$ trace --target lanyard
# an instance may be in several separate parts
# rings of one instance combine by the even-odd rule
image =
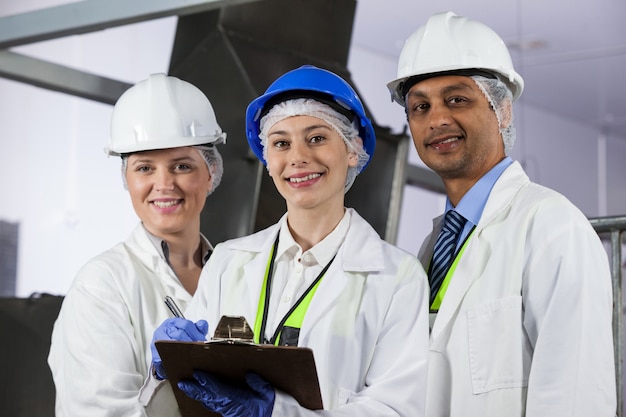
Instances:
[[[260,343],[261,339],[265,343],[277,345],[282,331],[288,321],[294,327],[300,327],[307,308],[322,278],[334,260],[336,255],[326,265],[307,289],[285,315],[280,322],[270,340],[266,339],[265,335],[271,290],[275,259],[277,251],[279,239],[277,235],[267,267],[264,279],[264,284],[261,291],[255,323],[254,335],[255,343]]]
[[[440,287],[434,300],[430,307],[430,312],[437,312],[439,309],[448,287],[452,276],[463,253],[466,247],[467,243],[472,235],[474,231],[476,226],[473,226],[468,235],[463,242],[460,248],[457,252],[449,269]],[[429,269],[429,274],[432,267],[432,260]]]

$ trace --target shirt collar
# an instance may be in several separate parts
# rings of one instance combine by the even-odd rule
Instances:
[[[456,207],[453,207],[448,198],[446,200],[446,214],[449,210],[453,209],[466,218],[471,225],[477,225],[487,202],[490,192],[498,179],[505,169],[513,163],[513,160],[507,156],[490,170],[481,178],[470,189],[462,198]]]
[[[142,225],[149,239],[157,251],[159,255],[163,260],[169,264],[169,247],[168,243],[164,240],[152,234]],[[202,253],[203,254],[202,259],[203,267],[210,257],[212,253],[213,249],[211,245],[207,239],[200,233],[200,241]]]
[[[321,241],[303,254],[300,247],[295,241],[289,230],[286,216],[282,219],[279,235],[279,244],[277,249],[276,258],[277,259],[284,255],[288,259],[292,259],[298,256],[302,256],[306,258],[306,254],[310,254],[313,259],[309,263],[317,263],[321,265],[327,264],[337,253],[347,234],[349,228],[351,215],[349,210],[345,210],[344,215],[339,223],[332,232]]]

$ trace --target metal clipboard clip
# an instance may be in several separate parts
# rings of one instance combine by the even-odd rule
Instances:
[[[218,342],[234,344],[237,343],[250,344],[254,344],[254,334],[253,330],[249,325],[244,316],[231,316],[225,315],[220,318],[213,336],[210,342]]]

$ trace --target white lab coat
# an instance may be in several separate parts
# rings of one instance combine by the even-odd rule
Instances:
[[[431,331],[427,408],[427,417],[491,417],[515,416],[538,417],[606,417],[616,415],[616,398],[612,330],[612,287],[607,255],[597,235],[583,214],[562,195],[531,182],[517,162],[504,171],[492,190],[481,218],[457,266]],[[434,232],[424,243],[419,256],[424,265],[428,265],[443,218],[434,220]]]
[[[315,412],[301,408],[293,398],[281,392],[277,393],[272,416],[292,417],[316,415],[420,417],[424,415],[428,348],[428,290],[425,272],[415,257],[381,240],[371,226],[352,209],[350,226],[345,240],[332,264],[322,280],[307,310],[299,336],[299,345],[313,349],[325,409],[338,412],[321,411]],[[213,254],[203,271],[197,292],[186,314],[192,320],[207,319],[211,333],[222,315],[242,315],[254,326],[262,283],[274,240],[279,229],[278,224],[255,234],[217,245]],[[167,408],[155,398],[151,398],[157,405],[151,416]]]
[[[147,375],[151,361],[150,346],[154,330],[171,314],[163,302],[165,295],[169,295],[184,309],[192,297],[183,287],[173,271],[154,246],[144,228],[140,223],[126,241],[95,257],[80,269],[66,296],[53,330],[51,348],[48,360],[56,387],[56,417],[67,417],[144,416],[144,410],[137,401],[138,392]]]

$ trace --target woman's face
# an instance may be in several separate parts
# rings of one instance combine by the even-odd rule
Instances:
[[[135,211],[149,232],[164,239],[169,235],[180,235],[188,232],[199,233],[200,221],[200,214],[204,206],[207,194],[212,186],[210,174],[206,163],[199,151],[191,147],[181,147],[168,149],[144,151],[132,154],[128,157],[127,169],[125,174],[132,203]]]
[[[355,154],[349,152],[343,139],[331,126],[321,119],[309,116],[292,116],[277,123],[268,131],[267,148],[267,160],[269,172],[278,190],[286,201],[288,210],[299,208],[306,209],[339,207],[343,210],[344,198],[344,189],[348,168],[356,165],[358,161]]]

